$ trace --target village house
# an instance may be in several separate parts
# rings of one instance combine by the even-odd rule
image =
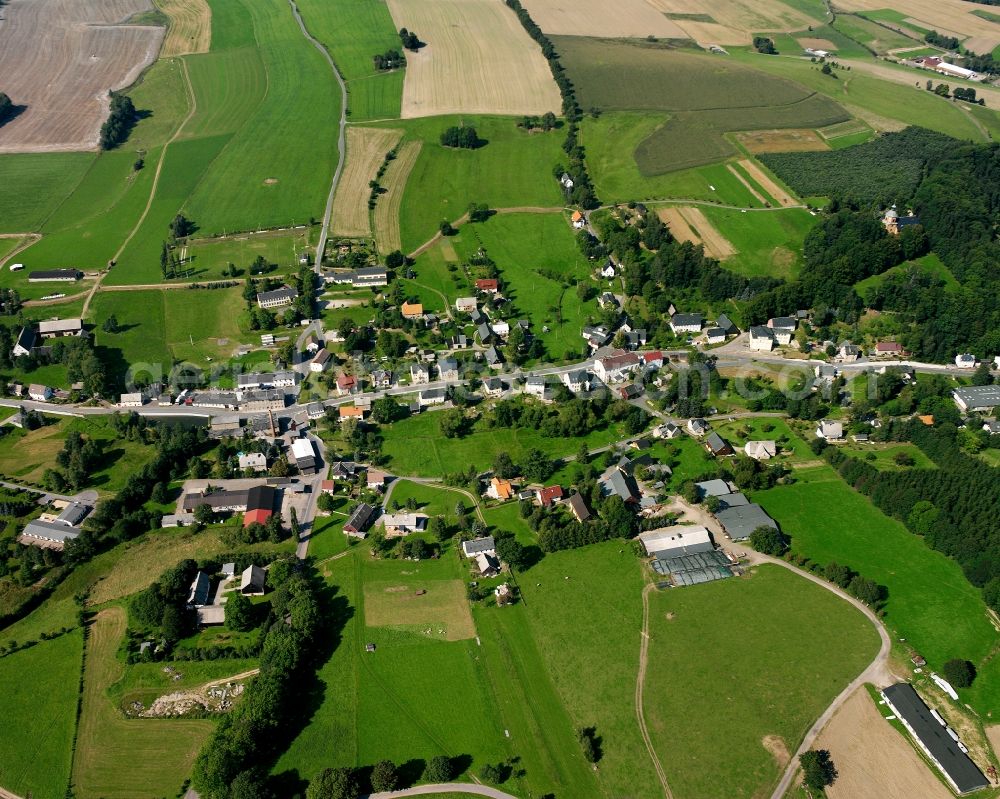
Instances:
[[[858,360],[861,355],[861,349],[847,340],[839,345],[837,356],[841,361],[850,362]]]
[[[380,491],[384,490],[391,476],[387,473],[381,470],[375,469],[368,469],[366,475],[366,485],[369,490]]]
[[[540,506],[546,508],[550,507],[555,503],[561,501],[564,495],[562,487],[558,484],[553,486],[536,488],[534,492],[536,500]]]
[[[354,419],[360,421],[364,418],[365,413],[363,409],[357,406],[343,405],[338,406],[338,414],[339,420]]]
[[[13,358],[30,355],[36,347],[38,339],[38,335],[32,326],[23,326],[20,331],[12,351]]]
[[[571,216],[571,220],[573,228],[579,230],[585,228],[587,223],[586,218],[582,212],[578,210],[574,210]]]
[[[431,406],[444,404],[447,400],[447,391],[443,388],[438,388],[421,391],[418,396],[418,403],[421,408]]]
[[[627,504],[637,504],[641,497],[641,493],[630,469],[626,466],[619,466],[612,469],[600,483],[602,494],[606,496],[618,496]]]
[[[720,314],[716,321],[716,327],[721,330],[726,336],[731,335],[735,335],[739,333],[739,330],[726,314]]]
[[[623,333],[625,347],[631,350],[634,350],[646,345],[647,341],[647,332],[643,329],[636,329]]]
[[[666,439],[674,439],[682,434],[681,428],[672,422],[668,421],[652,429],[652,434],[655,438]]]
[[[975,355],[970,353],[961,353],[955,356],[955,366],[962,368],[968,368],[972,369],[976,367],[977,363]]]
[[[455,303],[456,311],[460,313],[470,313],[477,310],[477,299],[474,297],[462,297],[457,299]]]
[[[317,468],[316,455],[312,442],[306,437],[297,438],[292,441],[291,452],[296,466],[301,474],[305,475],[314,474]]]
[[[524,387],[524,394],[541,399],[546,398],[546,389],[547,387],[545,378],[541,376],[532,376],[527,378]]]
[[[502,356],[495,346],[492,345],[485,350],[484,357],[489,366],[494,369],[498,369],[502,367],[504,360]]]
[[[830,441],[838,441],[844,438],[843,426],[841,422],[822,420],[816,428],[816,436]]]
[[[708,345],[723,344],[726,340],[726,334],[724,330],[716,327],[717,328],[710,328],[706,330],[706,341]]]
[[[241,471],[251,470],[257,472],[264,472],[267,468],[266,458],[264,454],[256,452],[248,453],[239,452],[238,455],[238,466]]]
[[[582,523],[592,518],[592,513],[583,497],[578,493],[574,493],[565,503],[574,517],[578,522]]]
[[[899,357],[903,355],[904,351],[902,345],[897,342],[877,342],[874,348],[873,354],[878,357]]]
[[[413,303],[405,302],[400,306],[400,311],[404,319],[417,319],[423,317],[424,313],[423,305],[419,303]]]
[[[484,395],[490,397],[498,397],[502,395],[505,387],[503,381],[498,377],[487,377],[482,380]]]
[[[256,565],[249,565],[241,574],[239,592],[245,595],[263,595],[265,591],[266,572],[264,568]]]
[[[776,344],[780,346],[790,346],[797,324],[796,320],[790,317],[776,317],[768,320],[767,325]]]
[[[30,384],[28,390],[28,395],[31,400],[42,402],[48,401],[53,395],[53,389],[47,386],[40,384]]]
[[[664,364],[664,357],[662,351],[658,351],[639,352],[640,359],[647,370],[654,371],[661,368]]]
[[[597,326],[584,326],[581,331],[581,335],[588,343],[591,348],[595,350],[607,344],[612,339],[612,335],[603,325]]]
[[[642,365],[639,356],[634,353],[620,351],[613,355],[595,360],[594,367],[594,373],[604,383],[609,384],[623,381]]]
[[[141,391],[136,393],[120,394],[119,407],[140,407],[144,404],[145,398]]]
[[[288,305],[295,301],[298,297],[298,292],[294,289],[288,287],[284,287],[279,289],[275,290],[258,293],[256,299],[259,307],[266,310],[280,307]]]
[[[777,446],[775,441],[771,440],[759,440],[755,441],[747,441],[744,447],[744,451],[747,456],[755,460],[768,460],[776,456],[777,452]]]
[[[498,501],[507,501],[513,498],[514,494],[514,487],[511,481],[497,477],[494,477],[490,479],[486,492],[486,496]]]
[[[704,419],[698,418],[693,418],[688,421],[687,426],[688,432],[697,437],[700,437],[706,434],[710,428],[709,424]]]
[[[773,332],[770,328],[763,326],[752,326],[749,331],[749,349],[752,351],[759,351],[770,352],[773,348],[775,344],[775,338]]]
[[[377,513],[375,508],[367,504],[362,502],[353,510],[348,520],[343,527],[344,533],[352,537],[361,538],[365,538],[367,531],[374,520]]]
[[[456,360],[452,358],[440,358],[437,363],[438,375],[440,380],[452,382],[460,379],[458,364]]]
[[[885,229],[890,235],[897,236],[903,228],[921,224],[919,218],[911,213],[901,216],[894,206],[886,211],[883,217],[882,223]]]
[[[566,372],[561,375],[561,381],[571,392],[577,393],[590,391],[591,387],[590,373],[586,370],[574,370],[576,371]]]
[[[298,379],[298,374],[291,370],[282,370],[273,372],[240,374],[237,378],[237,390],[248,390],[266,388],[275,388],[294,387]]]
[[[425,514],[412,512],[400,512],[402,513],[386,514],[381,518],[386,538],[402,537],[413,533],[426,531],[430,517]]]
[[[475,283],[476,291],[489,294],[497,294],[499,291],[499,284],[497,279],[477,279]]]
[[[318,350],[316,354],[310,362],[310,371],[314,373],[322,373],[330,366],[331,362],[332,356],[329,350],[323,348]]]
[[[734,454],[733,450],[730,444],[726,441],[717,433],[713,432],[709,432],[705,440],[706,449],[715,457],[721,457],[730,456]]]
[[[600,276],[612,281],[616,275],[616,265],[613,260],[609,257],[600,270]]]
[[[698,313],[676,313],[671,318],[670,325],[671,329],[675,335],[700,333],[704,319],[703,315]]]
[[[424,363],[412,363],[409,368],[410,374],[410,381],[412,385],[421,385],[430,383],[430,366]]]
[[[392,387],[394,381],[392,372],[384,369],[375,369],[369,376],[373,389],[387,389]]]
[[[481,554],[496,555],[494,536],[487,536],[474,539],[462,541],[461,545],[462,553],[465,558],[474,558]]]
[[[571,191],[575,185],[573,180],[569,174],[565,172],[563,172],[559,179],[560,185],[567,191]]]
[[[356,376],[345,374],[340,374],[336,380],[337,394],[341,396],[354,393],[358,390],[358,382]]]

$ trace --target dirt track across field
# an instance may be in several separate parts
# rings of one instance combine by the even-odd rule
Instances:
[[[12,0],[4,9],[0,27],[0,73],[4,91],[23,111],[0,128],[0,153],[87,150],[97,148],[99,131],[107,115],[109,104],[108,91],[131,85],[146,66],[156,59],[165,33],[162,27],[119,24],[136,14],[152,9],[149,0],[89,0],[85,2],[43,2],[39,0]]]

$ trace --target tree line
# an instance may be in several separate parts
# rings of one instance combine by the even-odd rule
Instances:
[[[128,137],[137,120],[137,113],[131,98],[124,94],[112,91],[111,95],[109,116],[101,127],[99,142],[102,150],[111,150],[124,143]]]

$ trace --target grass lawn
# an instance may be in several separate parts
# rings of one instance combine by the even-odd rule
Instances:
[[[375,70],[372,56],[392,49],[401,50],[397,28],[385,3],[380,0],[334,0],[328,3],[317,0],[304,0],[299,5],[300,12],[311,33],[329,49],[348,86],[349,119],[353,121],[399,117],[404,71],[399,70],[387,73]]]
[[[252,670],[260,664],[254,659],[224,659],[212,661],[179,661],[172,664],[174,671],[171,675],[163,671],[164,664],[159,662],[139,663],[127,667],[123,678],[113,686],[109,692],[110,698],[120,706],[126,706],[134,701],[143,702],[147,707],[158,697],[174,692],[196,688],[206,683]]]
[[[551,457],[556,458],[576,453],[582,439],[570,438],[546,438],[533,429],[496,429],[472,433],[460,439],[449,439],[439,435],[439,414],[428,412],[384,427],[383,453],[390,459],[390,467],[396,474],[438,477],[446,473],[467,469],[471,463],[478,469],[488,469],[499,452],[507,452],[516,462],[527,450],[537,447]],[[593,432],[584,439],[591,448],[600,447],[625,435],[615,427]]]
[[[86,487],[96,488],[103,492],[113,492],[121,489],[130,475],[141,468],[154,455],[154,449],[139,443],[117,438],[107,420],[100,417],[81,419],[58,417],[53,423],[32,431],[12,430],[0,438],[0,474],[17,481],[40,485],[45,469],[56,468],[56,456],[62,449],[67,433],[74,431],[102,442],[105,448],[99,467],[91,475]]]
[[[519,315],[532,321],[532,334],[542,339],[551,358],[560,358],[568,351],[578,354],[582,348],[580,333],[589,313],[598,313],[596,299],[584,304],[579,301],[575,286],[578,280],[590,283],[591,264],[579,253],[570,225],[562,214],[513,214],[494,216],[485,223],[463,226],[459,234],[442,243],[442,247],[451,247],[461,262],[467,262],[481,246],[497,264],[503,284],[505,296],[514,303]],[[460,271],[452,274],[459,276],[447,296],[451,306],[457,297],[475,294],[474,289]],[[446,280],[439,267],[427,269],[440,285]],[[552,279],[546,273],[559,275],[561,280]],[[417,283],[422,282],[422,276],[418,269]]]
[[[653,594],[650,598],[650,665],[645,684],[645,711],[652,738],[675,795],[693,799],[760,796],[770,791],[810,725],[851,679],[861,672],[879,650],[878,634],[861,613],[828,591],[778,566],[764,565],[747,579],[734,579]],[[726,751],[727,768],[716,769],[720,751]],[[767,746],[787,754],[779,763]],[[822,619],[822,634],[814,635],[818,619]]]
[[[1000,466],[1000,449],[986,449],[978,453],[978,457],[986,463],[994,467]]]
[[[400,217],[402,248],[407,253],[434,236],[442,220],[454,221],[466,213],[470,202],[487,203],[493,208],[518,207],[558,207],[566,203],[552,170],[565,159],[561,147],[564,137],[560,131],[532,134],[517,127],[515,117],[465,116],[404,120],[397,125],[406,131],[403,142],[420,139],[423,144],[404,191]],[[449,127],[460,124],[472,125],[487,144],[475,150],[444,148],[439,141],[440,134]]]
[[[469,504],[467,498],[456,490],[413,482],[400,478],[393,489],[390,500],[390,508],[393,501],[403,508],[407,507],[407,502],[411,499],[415,502],[419,512],[432,516],[454,517],[457,502],[461,501],[465,505]]]
[[[513,755],[486,682],[480,648],[474,640],[444,641],[392,628],[368,626],[364,597],[374,585],[407,582],[448,583],[466,574],[452,549],[440,560],[415,564],[403,561],[370,561],[365,551],[332,563],[328,580],[336,588],[335,609],[330,618],[331,634],[337,646],[319,672],[318,704],[308,724],[278,762],[274,773],[293,771],[306,780],[324,767],[340,765],[369,765],[384,757],[399,763],[426,761],[438,754],[465,757],[464,764],[476,770],[484,763],[505,760]],[[364,652],[366,642],[377,643],[375,653]]]
[[[165,376],[175,361],[189,360],[208,369],[207,358],[216,359],[229,357],[240,343],[260,340],[241,327],[244,314],[240,287],[225,289],[199,290],[184,289],[101,292],[95,296],[91,312],[96,332],[96,343],[100,347],[119,351],[124,365],[146,364],[161,367]],[[104,320],[114,314],[121,328],[119,333],[106,333],[101,330]]]
[[[43,641],[31,648],[0,659],[0,694],[4,699],[5,715],[8,721],[0,732],[0,783],[8,790],[24,796],[31,795],[39,799],[58,799],[63,796],[69,783],[80,671],[82,665],[83,639],[79,629],[53,640]]]
[[[898,471],[912,468],[927,469],[937,468],[933,461],[924,454],[916,445],[908,443],[892,444],[871,443],[867,444],[857,444],[850,441],[840,446],[853,456],[869,463],[880,471]],[[913,466],[902,466],[895,462],[894,458],[903,452],[913,458],[915,462]],[[876,457],[870,459],[871,454]]]
[[[790,428],[785,420],[778,418],[766,418],[739,419],[733,422],[713,422],[713,429],[728,441],[736,449],[742,449],[746,442],[752,440],[773,440],[777,442],[779,450],[776,462],[791,465],[798,462],[815,461],[816,457],[805,442]]]
[[[304,228],[295,232],[276,235],[241,235],[222,240],[205,241],[198,239],[193,240],[185,255],[185,266],[193,269],[192,279],[202,280],[222,277],[222,271],[231,263],[244,271],[242,276],[246,276],[248,268],[259,255],[269,263],[277,265],[277,270],[273,274],[294,272],[299,269],[298,256],[310,246],[310,228]]]
[[[343,533],[343,525],[347,519],[347,514],[351,505],[347,498],[342,496],[338,508],[329,517],[317,516],[309,539],[308,554],[315,560],[319,561],[341,553],[347,549],[352,540]]]
[[[835,560],[888,587],[885,622],[894,636],[907,638],[908,645],[928,659],[931,668],[939,669],[948,658],[968,658],[981,670],[973,688],[961,691],[961,697],[981,713],[1000,711],[1000,679],[994,659],[984,662],[996,646],[998,635],[991,625],[979,591],[967,581],[957,563],[932,549],[898,522],[885,516],[866,499],[846,485],[829,466],[814,469],[813,479],[753,494],[753,501],[760,502],[791,538],[792,550],[822,564]]]
[[[37,231],[59,205],[76,187],[98,157],[91,153],[25,153],[0,155],[0,184],[5,188],[0,197],[0,233],[18,233]]]
[[[87,657],[84,672],[82,705],[73,771],[74,794],[81,799],[150,799],[174,795],[190,772],[195,757],[206,741],[214,725],[209,720],[125,720],[108,697],[108,690],[123,677],[125,667],[116,654],[126,628],[126,614],[121,607],[110,607],[100,612],[92,624],[87,643]],[[128,752],[127,762],[122,759],[122,752]]]
[[[706,207],[700,209],[717,229],[736,249],[737,253],[724,261],[725,268],[749,276],[765,276],[795,279],[802,262],[802,246],[805,237],[818,220],[804,209],[784,209],[755,213],[744,213],[738,210]]]

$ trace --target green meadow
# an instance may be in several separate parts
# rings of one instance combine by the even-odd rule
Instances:
[[[92,153],[33,153],[29,154],[0,154],[0,183],[5,189],[0,195],[0,232],[10,233],[31,232],[39,230],[52,213],[80,181],[96,159]]]
[[[846,485],[829,466],[818,469],[813,479],[753,494],[790,537],[792,550],[824,565],[834,560],[887,587],[889,596],[885,606],[885,621],[893,635],[907,639],[907,644],[926,658],[932,668],[939,668],[948,659],[957,657],[971,660],[981,670],[973,688],[961,692],[962,697],[981,713],[1000,711],[1000,668],[991,657],[999,636],[991,624],[978,589],[968,582],[957,563],[931,548],[897,521],[886,517],[865,498]]]
[[[725,266],[733,271],[750,276],[769,276],[789,279],[795,277],[802,262],[802,246],[804,239],[818,219],[804,209],[780,209],[757,212],[744,212],[733,209],[705,207],[700,209],[723,237],[733,245],[738,253],[724,260]]]
[[[513,117],[466,116],[405,120],[398,125],[406,130],[404,140],[422,139],[423,144],[404,191],[400,216],[401,239],[404,251],[411,251],[435,235],[442,220],[455,221],[466,213],[470,203],[486,203],[492,208],[533,207],[561,207],[566,203],[553,171],[565,159],[561,148],[565,137],[558,129],[547,133],[532,134],[519,129]],[[439,143],[440,134],[449,127],[460,124],[473,125],[485,145],[473,150],[446,148]]]
[[[349,119],[355,121],[399,117],[404,71],[378,72],[374,67],[373,56],[394,49],[402,51],[397,30],[386,4],[380,0],[303,0],[297,4],[311,33],[328,48],[348,86]]]
[[[884,272],[867,278],[855,284],[855,289],[863,299],[869,291],[882,285],[889,276],[901,273],[910,268],[915,266],[921,271],[941,281],[948,290],[957,290],[960,284],[948,268],[934,252],[915,260],[892,268]]]
[[[793,753],[809,727],[843,688],[870,663],[879,650],[879,636],[866,618],[842,599],[778,565],[758,566],[750,577],[654,593],[650,598],[650,664],[645,687],[645,712],[651,735],[675,795],[693,799],[760,796],[771,790],[785,767],[768,748]],[[720,751],[726,752],[727,768],[716,769]],[[815,627],[821,618],[822,633]]]
[[[83,637],[78,629],[69,633],[0,659],[0,694],[3,698],[7,722],[0,730],[0,785],[12,792],[37,799],[61,799],[69,785],[79,686],[79,678],[83,656]]]

